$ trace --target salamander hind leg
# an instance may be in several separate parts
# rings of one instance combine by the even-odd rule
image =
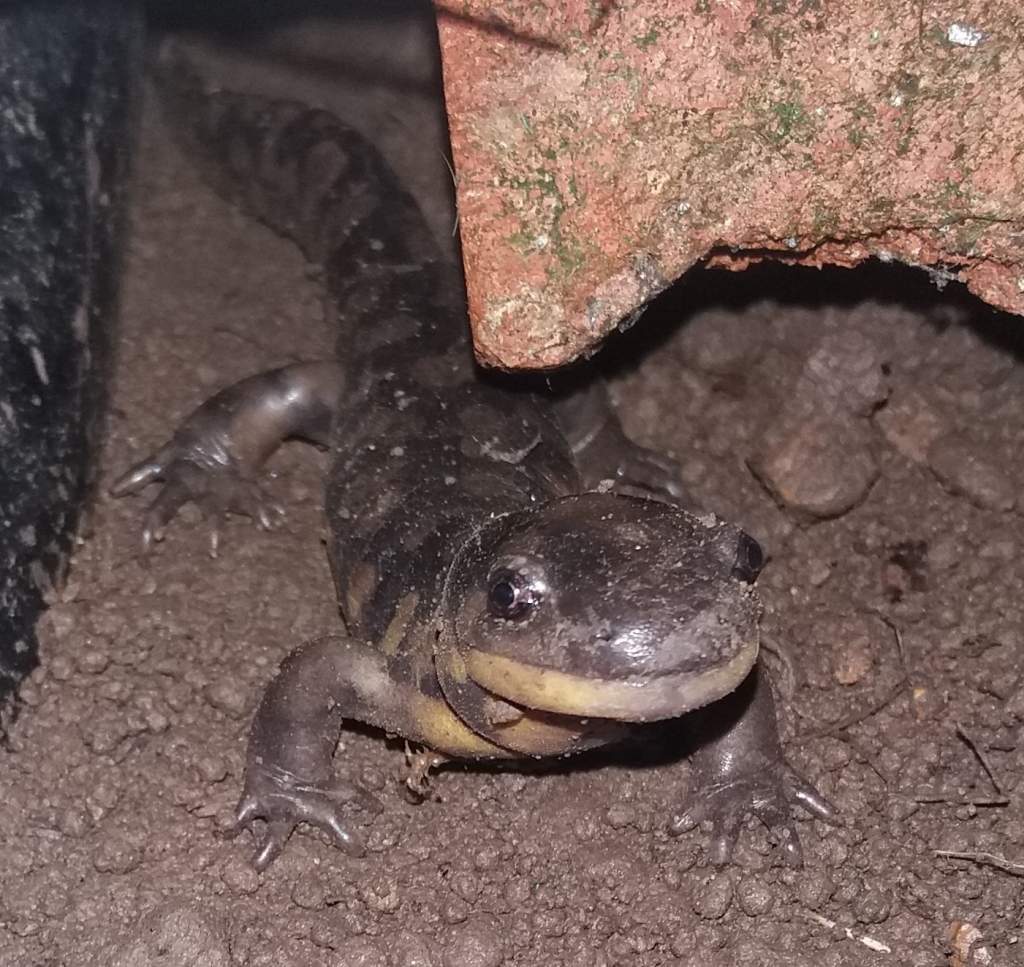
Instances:
[[[342,366],[336,361],[295,364],[248,378],[225,389],[194,410],[167,444],[120,476],[110,489],[115,497],[140,491],[154,481],[163,481],[163,487],[148,508],[143,529],[144,548],[161,539],[167,525],[186,502],[195,502],[212,521],[211,551],[216,554],[219,522],[228,513],[249,516],[267,529],[282,512],[268,500],[255,476],[264,462],[285,439],[295,436],[325,445],[342,384]]]

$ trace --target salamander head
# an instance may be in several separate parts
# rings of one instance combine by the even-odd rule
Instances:
[[[498,698],[518,706],[564,715],[641,722],[675,717],[719,699],[734,690],[751,670],[757,655],[760,606],[751,585],[761,565],[760,547],[743,532],[712,517],[696,517],[670,505],[611,494],[590,493],[561,499],[488,530],[455,562],[448,589],[448,632],[458,656],[459,674]]]

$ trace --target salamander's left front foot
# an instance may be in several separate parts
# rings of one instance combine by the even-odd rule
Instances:
[[[830,823],[837,823],[837,810],[814,787],[787,771],[785,776],[768,772],[733,779],[703,788],[695,795],[688,809],[674,818],[669,828],[671,834],[678,835],[690,830],[707,819],[713,824],[708,852],[712,863],[723,864],[729,862],[741,826],[747,815],[755,816],[769,828],[777,840],[785,863],[793,867],[803,866],[803,853],[792,815],[792,806],[798,804],[814,817]]]
[[[793,820],[792,807],[800,805],[813,817],[836,824],[838,812],[818,790],[795,775],[786,762],[780,744],[771,686],[762,669],[757,665],[736,691],[688,716],[701,742],[691,757],[694,779],[692,800],[685,812],[674,820],[669,830],[679,835],[707,819],[712,824],[709,858],[716,863],[728,863],[741,825],[748,815],[757,817],[773,832],[779,843],[784,861],[793,867],[802,865],[802,850]]]

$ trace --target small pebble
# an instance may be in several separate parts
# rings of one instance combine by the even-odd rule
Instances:
[[[676,340],[680,355],[686,366],[713,376],[722,377],[746,375],[763,351],[765,338],[763,327],[755,325],[738,313],[722,310],[705,310],[695,316],[682,330]]]
[[[636,825],[637,821],[637,811],[635,806],[625,803],[619,803],[613,805],[607,810],[606,817],[608,824],[615,829],[620,829]]]
[[[240,858],[234,858],[227,862],[221,872],[221,879],[231,892],[238,895],[252,895],[259,889],[260,881],[259,875],[247,860]]]
[[[884,365],[887,353],[875,340],[854,328],[841,328],[825,334],[818,345],[808,356],[795,391],[796,396],[804,398],[816,397],[822,404],[833,406],[838,410],[856,416],[869,416],[890,394],[889,378]]]
[[[208,917],[198,909],[188,906],[158,908],[158,910],[134,924],[128,937],[120,939],[95,961],[109,967],[148,967],[158,965],[191,965],[195,967],[230,967],[232,959],[227,942],[212,917]]]
[[[115,776],[107,775],[99,780],[87,797],[87,803],[98,808],[106,813],[113,809],[121,799],[121,789],[120,782]]]
[[[360,892],[360,897],[369,909],[377,913],[391,914],[399,909],[402,900],[396,881],[382,877],[367,884]]]
[[[830,562],[821,560],[812,563],[808,572],[807,581],[813,587],[822,587],[828,581],[832,574],[832,566]]]
[[[858,893],[853,902],[853,911],[859,922],[865,924],[880,924],[889,918],[892,908],[892,901],[890,897],[877,889],[867,888]]]
[[[530,882],[527,877],[517,876],[507,881],[503,891],[504,899],[511,907],[516,908],[528,902],[531,892]],[[1024,691],[1022,691],[1022,712],[1021,716],[1024,720]]]
[[[449,924],[454,924],[461,923],[468,919],[470,910],[466,902],[459,897],[455,896],[449,896],[443,903],[440,911],[442,919]]]
[[[703,920],[717,920],[724,916],[731,904],[733,895],[733,887],[728,875],[723,873],[712,877],[694,899],[693,906],[694,910]]]
[[[162,713],[156,710],[151,710],[144,713],[144,718],[147,730],[154,734],[159,734],[165,731],[169,728],[170,722],[168,718]]]
[[[237,682],[229,679],[223,679],[206,686],[203,692],[204,696],[210,705],[232,718],[239,719],[244,717],[248,709],[248,691]]]
[[[481,889],[479,880],[473,874],[466,872],[456,873],[450,880],[449,884],[454,893],[468,903],[472,903],[476,899],[479,894]]]
[[[836,681],[840,684],[848,686],[857,684],[867,676],[873,666],[873,650],[871,638],[864,622],[854,620],[850,622],[850,632],[835,643],[835,650],[833,656],[833,673]]]
[[[687,964],[692,963],[694,955],[699,949],[695,932],[692,927],[687,926],[679,929],[673,936],[670,942],[670,948],[673,954],[680,958]]]
[[[324,907],[329,893],[329,886],[324,876],[314,869],[305,873],[294,882],[291,892],[291,900],[300,908],[308,910],[318,910]]]
[[[815,910],[819,909],[826,904],[835,891],[835,885],[832,879],[825,871],[808,867],[796,878],[796,892],[800,904],[808,909]]]
[[[772,907],[774,903],[774,894],[771,888],[759,877],[749,876],[742,876],[736,887],[736,898],[740,907],[748,917],[757,917],[766,914]]]
[[[312,918],[309,930],[309,937],[312,943],[319,947],[330,950],[342,950],[354,935],[363,931],[355,931],[349,930],[344,917],[335,916],[336,910],[328,909],[322,915]]]
[[[93,852],[92,858],[95,869],[102,873],[113,873],[123,875],[135,870],[141,864],[142,854],[140,849],[121,835],[112,835],[101,842]]]
[[[74,606],[57,602],[46,614],[46,620],[58,640],[64,640],[75,628],[77,623]]]
[[[201,755],[195,761],[196,768],[203,780],[208,783],[217,783],[223,781],[228,775],[228,763],[223,757],[216,755]]]
[[[904,456],[918,464],[925,464],[929,447],[948,430],[948,424],[941,414],[915,391],[908,394],[894,394],[887,404],[874,415],[874,422],[888,443]]]
[[[333,967],[387,967],[387,960],[386,955],[380,943],[375,939],[364,936],[357,936],[345,942],[335,955],[335,959],[331,962]]]
[[[56,655],[48,664],[49,673],[56,681],[67,681],[73,675],[73,666],[69,658],[63,655]]]
[[[873,441],[864,421],[801,416],[791,423],[781,422],[772,426],[764,435],[761,447],[749,460],[751,470],[779,503],[798,514],[813,518],[834,518],[846,513],[862,501],[877,478],[879,471],[873,448]]]
[[[58,811],[56,818],[56,826],[65,836],[76,839],[81,837],[87,833],[91,826],[90,818],[85,809],[77,805],[73,805]]]
[[[110,658],[105,652],[95,649],[91,649],[82,652],[76,656],[75,663],[79,671],[91,675],[96,675],[101,673],[110,665]]]
[[[541,936],[552,938],[563,936],[566,930],[566,913],[559,909],[545,909],[541,908],[534,911],[530,918],[532,927],[535,933]]]
[[[440,967],[440,961],[433,942],[429,938],[413,932],[404,930],[396,935],[391,943],[391,958],[396,967]]]
[[[84,729],[82,737],[86,745],[94,752],[99,755],[105,755],[114,751],[120,743],[129,733],[126,729],[124,723],[120,721],[105,720],[91,723]]]
[[[473,864],[475,869],[482,872],[494,869],[500,863],[500,849],[496,846],[488,845],[478,849],[473,856]]]
[[[444,967],[497,967],[504,962],[506,956],[505,939],[505,932],[495,917],[488,915],[482,915],[473,918],[452,931],[452,935],[444,951]]]
[[[1011,510],[1016,502],[1014,481],[1000,469],[981,455],[979,443],[966,436],[954,433],[941,437],[929,447],[927,457],[929,467],[944,486],[955,494],[961,494],[980,508],[1001,511]]]

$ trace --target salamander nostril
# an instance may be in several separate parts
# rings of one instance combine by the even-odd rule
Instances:
[[[754,583],[764,565],[764,554],[758,542],[747,534],[741,531],[737,542],[735,558],[731,573],[733,577],[746,583]]]

